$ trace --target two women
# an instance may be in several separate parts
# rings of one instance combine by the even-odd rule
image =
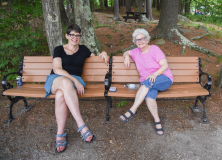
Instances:
[[[154,118],[155,130],[158,135],[163,135],[163,129],[161,125],[161,120],[158,114],[156,99],[158,91],[163,91],[167,89],[172,85],[173,81],[173,77],[171,72],[169,68],[168,69],[168,64],[165,56],[159,47],[155,45],[148,45],[150,38],[149,33],[144,29],[136,29],[133,34],[133,41],[138,47],[134,49],[126,52],[122,55],[125,57],[124,62],[125,66],[129,68],[130,62],[130,56],[135,63],[140,76],[141,87],[138,89],[133,106],[124,114],[123,114],[118,118],[124,122],[127,122],[134,117],[137,109],[144,99],[145,100],[149,110]]]
[[[69,109],[70,111],[76,121],[77,125],[79,129],[78,130],[81,134],[82,139],[87,143],[91,143],[95,140],[95,136],[93,134],[86,125],[82,118],[79,108],[78,95],[83,95],[84,93],[85,82],[82,80],[81,76],[85,60],[87,58],[95,55],[84,45],[79,45],[80,40],[81,36],[81,30],[79,26],[75,24],[68,26],[65,37],[68,39],[68,44],[58,46],[54,49],[53,62],[53,68],[50,75],[48,75],[45,85],[46,94],[45,97],[48,97],[51,93],[55,95],[55,112],[57,124],[57,130],[55,151],[58,153],[65,151],[67,144],[66,137],[66,133],[64,133],[64,129]],[[102,52],[101,55],[102,59],[104,59],[106,64],[108,58],[106,52]]]

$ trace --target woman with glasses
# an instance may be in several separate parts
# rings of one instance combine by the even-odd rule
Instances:
[[[80,40],[81,36],[81,30],[79,26],[74,24],[67,27],[65,38],[69,41],[67,44],[55,47],[54,51],[53,60],[53,68],[50,75],[48,75],[45,85],[46,94],[45,97],[47,97],[51,94],[55,94],[55,112],[57,124],[57,130],[55,150],[56,153],[60,153],[66,150],[67,144],[66,137],[66,133],[64,133],[64,129],[69,109],[76,122],[79,129],[78,130],[81,134],[82,139],[87,143],[91,143],[95,140],[95,136],[93,134],[89,129],[84,122],[80,113],[79,107],[78,96],[76,95],[83,95],[84,93],[85,82],[82,80],[81,75],[83,70],[83,66],[86,58],[95,55],[84,45],[79,45]],[[100,55],[105,61],[107,64],[108,57],[106,52],[102,52]]]
[[[172,85],[173,81],[173,77],[171,72],[169,68],[168,69],[168,64],[165,56],[159,47],[155,45],[148,45],[150,38],[149,33],[144,29],[136,29],[132,35],[133,41],[138,47],[132,50],[127,51],[123,54],[124,58],[124,63],[126,67],[130,67],[130,57],[135,63],[140,76],[140,83],[141,85],[137,92],[133,106],[124,114],[122,114],[119,118],[122,122],[127,122],[134,117],[137,109],[144,99],[145,100],[149,110],[154,118],[155,130],[158,135],[163,135],[162,122],[158,114],[156,99],[158,91],[163,91],[167,89]]]

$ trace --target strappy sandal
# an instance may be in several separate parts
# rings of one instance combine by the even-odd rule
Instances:
[[[65,151],[67,147],[67,141],[65,140],[59,140],[61,141],[56,141],[55,148],[55,152],[57,153],[61,153]],[[64,150],[59,152],[57,151],[57,147],[59,147],[60,146],[65,146],[65,149]],[[63,133],[65,134],[56,135],[56,137],[66,137],[67,133]],[[59,145],[59,143],[60,143],[60,144]]]
[[[156,134],[161,135],[165,134],[164,133],[163,129],[163,128],[158,129],[157,130],[156,125],[161,124],[162,126],[162,120],[160,118],[160,122],[155,122],[154,121],[155,127]],[[162,131],[163,133],[161,134],[157,133],[160,131]]]
[[[84,142],[88,143],[92,143],[95,139],[96,138],[94,134],[89,130],[86,131],[86,132],[81,135],[81,136],[84,141]],[[93,137],[90,142],[86,141],[86,139],[89,135],[90,136],[93,135]],[[82,126],[76,131],[79,132],[83,129],[83,128],[87,126],[86,124]]]
[[[125,114],[122,114],[119,118],[120,120],[124,122],[128,122],[130,119],[134,118],[135,114],[133,114],[131,110],[126,111],[130,113],[130,116],[128,117],[127,118]],[[125,119],[124,121],[121,117],[122,115]]]

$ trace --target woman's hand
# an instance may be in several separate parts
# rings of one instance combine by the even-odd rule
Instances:
[[[125,56],[124,63],[126,67],[129,67],[130,65],[130,57],[129,56]]]
[[[108,61],[108,57],[106,52],[104,51],[99,54],[103,57],[101,58],[105,60],[105,65]]]
[[[149,79],[149,82],[155,82],[155,80],[158,75],[159,74],[155,72],[155,73],[152,74],[147,77],[146,80]]]
[[[79,95],[83,95],[84,93],[84,88],[82,84],[81,84],[77,79],[74,83],[76,87],[77,91],[78,96]]]

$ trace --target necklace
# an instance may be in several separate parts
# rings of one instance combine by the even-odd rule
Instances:
[[[64,48],[67,50],[73,53],[73,54],[76,53],[79,47],[75,47],[77,48],[73,51],[67,48]]]

